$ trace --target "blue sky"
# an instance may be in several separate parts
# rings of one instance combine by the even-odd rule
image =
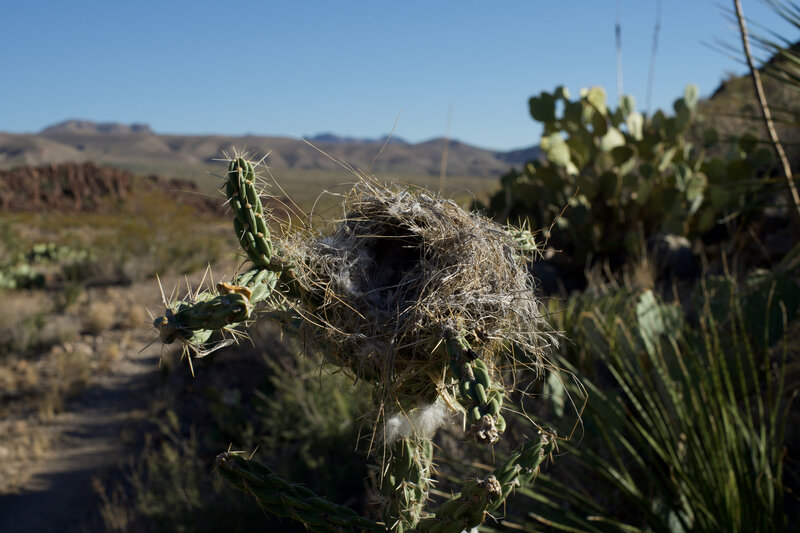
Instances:
[[[564,84],[575,96],[580,88],[601,84],[616,101],[616,64],[614,31],[618,0],[528,1],[298,1],[294,2],[114,1],[7,1],[0,22],[0,132],[32,132],[68,118],[147,123],[158,133],[206,133],[302,136],[325,132],[372,138],[389,132],[400,115],[395,134],[415,143],[445,134],[451,108],[450,136],[466,142],[493,149],[510,149],[538,143],[540,128],[528,117],[527,100],[532,95]],[[743,65],[707,45],[717,40],[739,45],[734,25],[722,15],[724,0],[662,0],[661,27],[652,98],[653,107],[669,108],[688,82],[697,84],[702,95],[709,95],[728,72],[744,73]],[[633,95],[644,112],[656,0],[619,0],[622,25],[624,92]],[[746,16],[793,37],[761,0],[741,0]]]

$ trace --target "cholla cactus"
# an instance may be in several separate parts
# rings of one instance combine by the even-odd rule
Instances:
[[[461,493],[432,513],[424,511],[433,473],[433,436],[442,422],[460,416],[469,437],[491,444],[500,439],[506,424],[501,412],[507,388],[500,366],[512,375],[519,365],[541,369],[543,351],[556,340],[542,317],[524,255],[532,243],[478,215],[465,212],[453,202],[405,189],[394,190],[364,177],[343,202],[343,218],[327,233],[283,229],[273,243],[257,187],[257,176],[251,162],[240,156],[230,161],[224,189],[234,217],[234,230],[252,268],[209,291],[194,294],[186,301],[173,303],[154,323],[165,343],[180,341],[189,350],[201,355],[213,332],[234,333],[260,313],[279,313],[299,318],[296,332],[350,375],[375,385],[376,433],[386,452],[380,455],[383,523],[369,523],[297,486],[279,479],[271,470],[232,452],[218,457],[219,470],[241,488],[252,493],[266,510],[300,520],[316,530],[388,529],[394,531],[456,531],[477,526],[504,501],[513,486],[530,481],[555,444],[547,435],[522,447],[493,477],[468,482]]]

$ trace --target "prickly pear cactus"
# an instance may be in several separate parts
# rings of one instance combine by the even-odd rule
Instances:
[[[223,187],[233,218],[234,231],[250,267],[230,280],[171,304],[153,323],[164,343],[180,342],[189,358],[205,355],[220,336],[235,339],[257,315],[274,314],[289,319],[294,331],[350,376],[375,385],[375,434],[384,453],[376,453],[380,476],[381,522],[373,522],[277,476],[270,468],[237,452],[225,452],[216,459],[219,472],[236,486],[253,495],[267,512],[301,521],[313,531],[387,530],[392,531],[459,531],[478,526],[505,501],[514,487],[530,483],[556,443],[548,434],[522,446],[490,477],[467,482],[461,492],[431,512],[426,507],[434,476],[433,439],[438,427],[449,420],[462,420],[467,438],[492,445],[501,438],[507,424],[501,412],[515,367],[542,368],[542,352],[557,340],[541,314],[525,257],[538,249],[529,230],[504,228],[476,214],[467,213],[452,202],[404,189],[393,189],[364,177],[344,202],[344,219],[329,233],[280,231],[274,240],[267,224],[271,220],[260,199],[259,178],[252,163],[243,157],[232,158]]]
[[[579,268],[585,268],[587,258],[623,253],[640,254],[642,239],[658,233],[682,235],[691,238],[708,233],[721,219],[749,213],[756,194],[768,185],[756,176],[768,174],[774,163],[768,150],[759,147],[749,133],[731,144],[726,158],[709,156],[721,151],[718,134],[713,130],[699,131],[701,124],[697,116],[698,89],[690,84],[682,97],[674,101],[672,115],[658,110],[650,117],[636,111],[633,97],[623,96],[615,110],[608,104],[605,91],[600,86],[582,90],[576,99],[563,87],[531,97],[529,104],[531,117],[544,126],[540,143],[542,157],[527,162],[521,170],[514,169],[500,178],[501,188],[486,205],[476,204],[500,221],[528,220],[534,227],[543,228],[543,238]]]
[[[65,246],[59,246],[53,243],[39,243],[32,246],[27,253],[20,253],[11,261],[0,265],[0,289],[21,289],[44,288],[47,277],[44,272],[53,271],[53,267],[58,266],[60,271],[58,275],[61,279],[74,280],[87,271],[89,263],[94,259],[87,250],[76,249]]]

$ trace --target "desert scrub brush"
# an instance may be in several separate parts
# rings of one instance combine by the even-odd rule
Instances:
[[[374,385],[375,435],[384,447],[380,467],[384,527],[394,531],[409,531],[428,520],[439,520],[428,527],[434,531],[458,522],[446,508],[441,519],[424,512],[433,473],[433,436],[441,424],[460,415],[466,432],[473,439],[491,444],[500,438],[506,425],[500,410],[521,365],[539,372],[543,367],[543,352],[558,339],[543,317],[524,255],[536,249],[529,232],[512,232],[479,215],[466,212],[453,202],[407,188],[390,187],[364,176],[343,199],[341,220],[318,231],[309,225],[293,230],[289,222],[272,236],[267,223],[270,218],[259,197],[259,179],[251,162],[238,156],[231,159],[223,188],[233,216],[235,233],[251,267],[228,282],[170,305],[154,322],[164,343],[180,341],[187,350],[201,355],[213,332],[235,335],[258,314],[276,314],[293,316],[297,334],[350,376]],[[485,504],[471,507],[469,523],[478,522],[509,495],[498,477],[464,486],[470,501],[478,496]],[[241,465],[243,458],[223,455],[217,466],[240,480],[239,486],[259,497]],[[289,500],[271,499],[267,509],[293,502],[290,485],[278,483],[268,491],[287,490]],[[286,511],[289,515],[313,527],[320,515]],[[552,441],[542,438],[535,446],[547,451]],[[539,466],[527,459],[520,468],[532,471]],[[312,496],[303,506],[315,507]]]
[[[320,532],[337,531],[385,531],[385,529],[369,519],[360,516],[350,508],[335,504],[324,498],[318,496],[312,491],[304,486],[287,482],[262,463],[247,459],[244,455],[234,452],[224,452],[217,457],[216,462],[220,474],[235,486],[255,497],[259,505],[267,512],[276,516],[291,518],[307,525],[311,530]]]

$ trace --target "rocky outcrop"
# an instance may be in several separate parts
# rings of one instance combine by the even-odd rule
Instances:
[[[108,212],[129,196],[146,189],[162,191],[172,197],[178,202],[191,205],[202,211],[212,212],[220,210],[221,201],[201,194],[194,183],[181,180],[167,180],[156,176],[138,177],[122,169],[100,166],[92,162],[55,164],[37,167],[26,166],[0,172],[0,210],[26,212],[42,210],[64,212]]]

